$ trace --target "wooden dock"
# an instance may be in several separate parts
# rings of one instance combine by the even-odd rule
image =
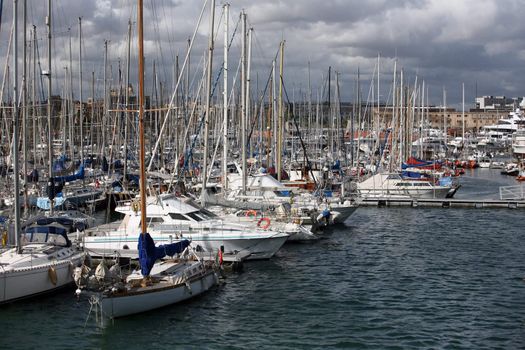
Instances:
[[[395,207],[403,206],[406,207],[423,207],[460,208],[496,208],[519,209],[525,209],[525,200],[516,200],[480,199],[462,199],[440,198],[441,199],[404,198],[370,197],[368,198],[362,198],[355,201],[361,206]]]

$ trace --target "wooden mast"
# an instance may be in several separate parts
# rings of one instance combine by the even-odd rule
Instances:
[[[138,0],[138,13],[137,17],[138,33],[138,45],[139,51],[138,64],[139,92],[138,90],[139,124],[139,143],[140,175],[140,200],[141,222],[141,234],[144,235],[147,229],[146,216],[146,190],[145,167],[145,150],[144,127],[144,60],[143,37],[143,0]]]

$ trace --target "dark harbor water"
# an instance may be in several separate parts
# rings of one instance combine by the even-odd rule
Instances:
[[[525,212],[521,209],[359,208],[345,224],[327,231],[321,240],[312,244],[285,245],[273,260],[245,263],[244,272],[227,276],[225,284],[205,295],[190,302],[123,319],[98,327],[93,316],[85,324],[90,304],[85,300],[77,303],[72,291],[0,307],[0,349],[191,349],[332,349],[525,349]],[[458,197],[497,197],[498,186],[517,184],[512,178],[502,177],[499,172],[482,169],[466,174]]]

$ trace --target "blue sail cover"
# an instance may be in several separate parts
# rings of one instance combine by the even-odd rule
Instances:
[[[84,169],[84,164],[81,164],[79,169],[76,174],[65,176],[60,176],[54,177],[54,181],[57,182],[70,182],[79,179],[83,179],[84,177],[85,172]]]
[[[144,233],[139,236],[138,244],[139,260],[141,268],[141,272],[143,276],[149,276],[152,268],[156,260],[163,258],[165,256],[172,256],[183,251],[191,243],[187,240],[182,240],[176,243],[161,245],[157,247],[149,233]]]

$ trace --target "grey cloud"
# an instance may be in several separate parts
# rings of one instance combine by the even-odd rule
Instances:
[[[307,66],[310,61],[312,83],[315,90],[320,90],[329,65],[340,72],[341,88],[345,100],[353,100],[356,69],[361,70],[365,92],[375,69],[377,55],[381,53],[381,96],[387,96],[393,68],[393,60],[397,57],[398,67],[404,67],[407,83],[411,84],[416,74],[431,87],[431,103],[440,104],[443,87],[451,90],[448,99],[453,105],[461,100],[458,86],[464,81],[468,86],[468,101],[472,102],[475,93],[482,94],[517,96],[525,94],[524,68],[525,58],[525,23],[522,19],[524,6],[520,0],[400,0],[396,1],[380,0],[365,1],[351,0],[273,0],[261,1],[241,0],[231,2],[231,27],[237,22],[240,10],[244,8],[248,14],[249,25],[254,28],[253,75],[265,80],[281,39],[286,39],[285,75],[287,84],[298,88],[307,86]],[[99,1],[57,0],[53,3],[55,70],[60,81],[60,72],[68,63],[69,27],[73,36],[73,56],[74,72],[78,63],[78,17],[82,15],[83,21],[85,72],[95,69],[97,77],[102,77],[103,40],[109,40],[109,55],[114,75],[119,59],[123,66],[126,54],[127,20],[136,21],[136,5],[134,1]],[[176,55],[184,56],[188,38],[193,32],[203,1],[187,0],[145,0],[145,24],[146,54],[148,62],[156,61],[167,86],[171,86],[173,63]],[[44,21],[46,1],[28,0],[30,4],[30,22],[38,26],[41,56],[46,46]],[[199,30],[192,57],[192,69],[199,74],[197,64],[206,51],[208,27],[207,11]],[[12,2],[6,0],[0,35],[0,57],[5,57],[12,13]],[[219,28],[216,45],[215,68],[222,62],[222,28]],[[240,49],[238,34],[231,51],[231,66],[236,65]],[[217,27],[223,3],[217,1]],[[136,60],[136,44],[133,43],[132,60]]]

